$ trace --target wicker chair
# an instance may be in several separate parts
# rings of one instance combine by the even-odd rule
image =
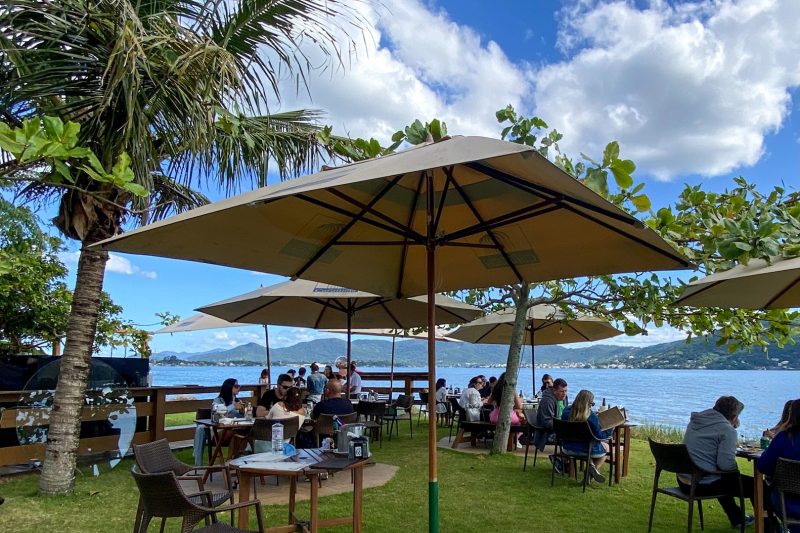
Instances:
[[[794,526],[800,525],[800,517],[787,515],[785,498],[788,495],[795,498],[800,498],[800,461],[792,460],[781,457],[778,461],[775,472],[772,478],[772,488],[778,496],[780,507],[776,509],[779,519],[782,523],[785,530],[788,530]]]
[[[318,447],[321,446],[321,436],[331,436],[334,434],[333,419],[334,416],[338,416],[343,424],[347,424],[356,422],[358,415],[355,411],[354,413],[340,415],[326,414],[320,414],[315,422],[313,430],[313,437]]]
[[[191,495],[185,494],[180,485],[178,477],[171,471],[147,474],[139,472],[134,466],[132,473],[140,493],[141,516],[137,516],[137,521],[134,527],[134,533],[146,533],[151,520],[155,518],[162,518],[161,532],[164,528],[164,521],[168,518],[178,517],[182,519],[180,533],[197,532],[207,532],[236,533],[245,531],[216,521],[216,513],[230,511],[232,515],[234,510],[249,506],[255,506],[258,524],[260,533],[264,531],[262,512],[260,502],[250,501],[216,507],[211,506],[211,492],[201,492]],[[206,527],[194,529],[201,520],[206,520]]]
[[[712,473],[703,470],[696,466],[691,457],[685,444],[671,444],[661,443],[648,439],[650,447],[656,463],[650,510],[648,532],[652,529],[656,497],[660,493],[688,502],[688,520],[687,531],[691,533],[693,516],[694,502],[697,501],[698,513],[702,530],[703,528],[703,515],[702,500],[709,499],[715,499],[725,494],[704,495],[700,496],[695,494],[695,489],[699,481],[705,476]],[[659,480],[662,470],[691,477],[690,492],[686,493],[679,487],[659,487]],[[739,504],[742,511],[742,517],[740,531],[744,532],[745,525],[743,489],[741,478],[739,476]],[[734,473],[738,476],[738,470]],[[716,475],[720,472],[712,472]]]
[[[153,442],[134,446],[134,453],[139,470],[145,474],[152,474],[168,472],[174,473],[177,479],[196,482],[200,493],[205,492],[202,472],[219,472],[223,474],[228,490],[211,494],[211,506],[216,507],[229,503],[234,503],[230,471],[226,465],[202,466],[194,467],[178,460],[171,451],[167,439],[161,439]],[[143,503],[140,498],[137,516],[141,516]],[[199,504],[205,501],[194,497],[194,502]]]

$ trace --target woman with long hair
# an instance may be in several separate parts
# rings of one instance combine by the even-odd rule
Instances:
[[[779,459],[783,458],[797,461],[800,460],[800,398],[791,402],[786,421],[782,424],[774,438],[758,460],[758,469],[768,476],[773,476]],[[800,517],[800,499],[786,496],[785,501],[787,516],[795,518]],[[773,493],[771,498],[774,509],[780,509],[780,503],[777,493]],[[790,533],[800,533],[800,527],[793,526],[789,529]]]
[[[239,417],[243,416],[242,411],[244,407],[243,403],[236,396],[240,389],[239,381],[234,378],[228,378],[223,383],[219,392],[219,396],[212,401],[212,413],[216,410],[216,405],[224,405],[227,411],[225,416],[230,417]]]
[[[261,373],[259,379],[259,384],[268,384],[268,372],[266,368],[261,371]]]
[[[581,390],[570,405],[565,408],[562,414],[562,420],[573,422],[588,422],[593,435],[599,439],[606,439],[611,436],[612,430],[602,431],[600,427],[599,419],[592,409],[594,405],[594,396],[592,392],[587,390]],[[589,472],[595,481],[602,483],[605,479],[598,469],[604,462],[610,448],[608,442],[603,440],[593,442],[590,454],[592,461],[589,465]],[[566,450],[577,454],[586,454],[586,446],[580,443],[568,443],[563,444]]]
[[[286,392],[284,398],[273,405],[266,417],[268,419],[283,419],[295,416],[299,417],[299,426],[302,426],[306,416],[306,412],[302,400],[302,394],[300,388],[296,387],[291,387]]]
[[[772,428],[768,429],[763,432],[763,435],[771,439],[774,438],[777,433],[781,431],[784,425],[786,425],[789,419],[792,405],[794,400],[789,400],[785,403],[781,417],[778,423]]]
[[[435,385],[436,419],[442,418],[446,420],[448,412],[447,390],[446,381],[444,378],[439,378]]]
[[[490,422],[497,424],[500,413],[500,408],[503,396],[503,390],[505,386],[506,378],[505,372],[500,375],[492,389],[490,400],[494,407],[489,416]],[[523,412],[521,399],[515,390],[514,395],[513,406],[511,414],[511,425],[517,425],[523,424],[525,420]],[[522,444],[517,440],[519,434],[515,434],[516,448],[522,448]]]
[[[324,373],[325,377],[329,380],[333,379],[335,377],[333,371],[332,366],[330,365],[325,365],[323,374]],[[337,378],[338,380],[338,376],[336,376]]]

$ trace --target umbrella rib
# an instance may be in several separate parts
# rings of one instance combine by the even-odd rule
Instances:
[[[782,290],[768,301],[763,307],[767,309],[776,301],[780,298],[786,293],[795,285],[800,281],[800,277],[799,277],[790,283]]]
[[[237,322],[248,316],[253,314],[256,312],[260,311],[281,300],[281,297],[276,297],[270,301],[251,310],[233,319],[231,322]]]
[[[691,267],[693,264],[678,254],[668,252],[640,238],[630,234],[589,214],[581,212],[570,205],[565,205],[564,208],[570,211],[610,230],[651,250],[664,256],[672,259],[687,268]]]
[[[350,221],[331,239],[316,252],[314,256],[299,269],[294,275],[299,278],[311,265],[319,259],[334,245],[336,241],[346,233],[357,221],[362,220],[366,223],[381,227],[387,231],[394,233],[395,231],[390,227],[364,217],[365,211],[363,210],[357,214],[351,213],[346,210],[337,207],[315,199],[305,195],[298,195],[298,197],[306,201],[350,217]],[[382,198],[395,183],[397,183],[402,176],[397,176],[381,191],[373,197],[369,204],[370,207]]]
[[[335,189],[328,190],[328,192],[349,203],[362,210],[362,212],[366,212],[373,215],[391,225],[396,227],[398,231],[413,233],[410,227],[404,226],[395,220],[378,211],[373,210],[372,207],[375,202],[371,201],[369,205],[359,201]],[[422,239],[421,234],[418,239]]]
[[[354,220],[353,223],[358,220],[393,234],[401,236],[405,236],[405,234],[397,229],[377,221],[366,218],[359,218],[363,214],[357,214],[347,210],[305,195],[297,195],[296,198],[305,201],[314,205],[334,212]],[[348,229],[353,225],[349,224],[347,228]]]
[[[475,343],[479,343],[485,338],[495,331],[500,325],[501,324],[496,324],[492,326],[491,326],[489,330],[473,342]]]
[[[566,326],[572,330],[586,341],[590,343],[590,339],[580,331],[575,328],[570,322],[566,322]]]
[[[446,238],[450,241],[466,237],[487,229],[493,229],[520,221],[532,218],[555,211],[564,207],[560,205],[554,205],[555,200],[545,200],[544,202],[522,208],[510,213],[503,215],[487,221],[483,224],[476,224],[451,233]]]
[[[519,281],[522,282],[523,278],[499,241],[496,237],[491,229],[487,229],[486,232],[497,247],[499,252],[509,267],[516,276]],[[453,185],[464,201],[479,223],[483,224],[485,223],[473,204],[457,181],[453,180]]]
[[[398,273],[397,290],[396,297],[400,297],[402,293],[402,287],[407,260],[408,252],[409,240],[408,238],[404,238],[402,246],[400,262],[400,267]],[[407,227],[411,228],[413,224],[414,216],[416,212],[421,192],[422,186],[424,182],[424,175],[421,174],[411,206],[408,218]]]
[[[454,167],[450,166],[443,169],[446,175],[445,183],[441,194],[437,212],[434,223],[433,228],[433,233],[436,234],[441,218],[443,211],[443,209],[446,198],[450,183],[453,181],[453,168]]]
[[[385,305],[387,300],[382,301],[378,302],[379,304],[384,310],[387,314],[395,323],[398,329],[403,329],[402,325],[393,313],[389,310],[387,306]]]
[[[627,224],[640,226],[641,222],[637,219],[627,214],[622,214],[605,209],[588,202],[573,197],[567,196],[541,185],[532,183],[489,166],[478,162],[471,162],[463,164],[468,167],[511,185],[527,190],[529,192],[535,192],[539,194],[547,194],[566,203],[570,203],[601,214]],[[568,174],[564,173],[569,178],[576,181],[574,177]]]

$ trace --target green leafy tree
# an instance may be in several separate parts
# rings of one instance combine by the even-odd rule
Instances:
[[[283,178],[314,167],[326,148],[317,141],[317,112],[304,110],[264,114],[278,99],[278,85],[284,75],[296,76],[300,84],[312,64],[299,47],[307,44],[328,58],[320,67],[342,62],[337,39],[357,29],[361,21],[354,10],[336,0],[266,0],[134,2],[130,0],[62,0],[55,2],[8,0],[0,11],[0,115],[11,128],[22,128],[28,139],[37,139],[32,123],[49,127],[44,117],[59,117],[63,124],[80,123],[77,142],[68,149],[88,148],[96,157],[99,167],[77,153],[71,160],[33,166],[17,160],[18,171],[5,178],[20,182],[23,195],[36,200],[58,202],[58,215],[53,222],[66,237],[82,242],[65,348],[39,488],[45,496],[71,492],[78,444],[79,417],[97,323],[107,252],[87,249],[89,245],[121,232],[125,225],[150,221],[207,202],[194,188],[201,183],[215,184],[228,193],[245,186],[264,183],[273,166]],[[114,179],[104,179],[102,169],[109,169]]]

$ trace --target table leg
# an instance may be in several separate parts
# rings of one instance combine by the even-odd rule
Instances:
[[[213,454],[209,457],[209,467],[215,464],[218,458],[222,458],[222,443],[225,436],[225,431],[220,435],[214,427],[214,433],[216,442]],[[203,484],[207,481],[211,471],[207,469],[203,479]]]
[[[353,493],[353,533],[361,533],[362,529],[362,497],[363,475],[363,463],[354,469]]]
[[[290,482],[289,505],[289,519],[288,524],[294,523],[294,516],[296,496],[297,482],[297,476],[292,475],[294,476],[290,476]]]
[[[238,474],[239,484],[239,502],[245,501],[249,501],[250,497],[251,474],[248,472],[239,470]],[[249,530],[249,507],[244,507],[239,509],[239,513],[238,528],[244,530]]]
[[[624,426],[624,445],[622,466],[623,468],[622,473],[622,477],[628,477],[628,472],[629,458],[631,438],[631,426]]]
[[[313,473],[309,474],[310,492],[310,515],[309,519],[310,523],[310,533],[318,533],[318,504],[319,482],[319,474]]]
[[[753,460],[753,470],[754,488],[753,492],[754,520],[755,518],[754,531],[757,533],[761,533],[765,530],[764,525],[763,478],[761,473],[758,468],[757,464],[757,460]]]
[[[621,436],[620,427],[618,426],[614,428],[614,482],[618,484],[620,482],[621,472],[620,456],[621,454],[620,446],[621,444],[620,440]]]

